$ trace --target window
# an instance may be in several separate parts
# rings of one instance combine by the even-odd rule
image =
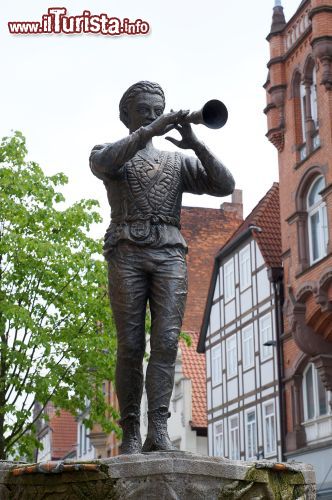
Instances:
[[[298,147],[299,155],[298,160],[302,161],[313,151],[318,148],[320,144],[319,133],[319,125],[317,99],[317,78],[314,60],[310,55],[305,64],[303,74],[297,71],[294,75],[293,80],[293,92],[295,120],[295,129],[296,143]]]
[[[267,267],[264,267],[261,271],[257,272],[256,279],[257,277],[257,298],[258,302],[261,302],[268,298],[271,294],[271,285],[268,276]]]
[[[234,272],[234,261],[232,257],[228,262],[225,263],[224,268],[224,278],[225,282],[224,286],[225,290],[225,302],[227,302],[233,298],[234,298],[235,294]]]
[[[220,384],[222,381],[222,373],[221,352],[221,345],[216,345],[218,346],[214,346],[211,350],[212,364],[212,385],[214,386]]]
[[[328,412],[327,392],[323,385],[320,377],[316,369],[312,363],[306,369],[303,376],[303,390],[304,412],[304,416],[305,420],[309,420],[314,419],[327,414]]]
[[[302,272],[308,269],[310,265],[314,264],[327,255],[328,251],[329,229],[328,231],[329,222],[327,216],[327,211],[326,204],[321,194],[326,185],[325,179],[321,168],[315,166],[310,168],[302,178],[299,184],[296,194],[296,218],[298,243],[298,256],[299,260],[297,272]]]
[[[298,160],[302,160],[306,157],[305,118],[305,107],[304,94],[305,90],[303,85],[301,82],[302,77],[300,72],[298,70],[293,74],[293,79],[292,86],[294,111],[295,127],[295,143],[298,148]]]
[[[240,289],[241,291],[249,287],[251,283],[251,272],[250,251],[250,247],[248,244],[246,247],[239,252],[240,277]]]
[[[89,436],[89,431],[83,423],[82,423],[80,424],[79,425],[79,456],[81,456],[90,451],[92,447]]]
[[[256,410],[251,410],[246,413],[246,459],[253,459],[257,458],[257,433],[256,414]]]
[[[237,373],[237,365],[238,367],[237,358],[237,344],[236,337],[234,334],[233,336],[227,339],[226,342],[227,364],[227,373],[228,377],[232,377],[236,375]]]
[[[243,359],[243,368],[244,370],[249,368],[253,366],[254,364],[254,343],[253,330],[253,326],[252,324],[242,330],[242,345],[243,355],[242,353]]]
[[[315,129],[318,129],[319,124],[318,123],[318,117],[317,96],[317,81],[316,72],[313,68],[312,77],[312,82],[310,88],[310,96],[311,110],[311,114],[314,124]]]
[[[83,455],[82,454],[83,448],[83,426],[81,423],[79,426],[79,456]]]
[[[273,352],[273,346],[265,346],[264,344],[269,341],[273,340],[272,330],[271,313],[269,313],[264,316],[260,318],[259,322],[260,334],[261,356],[262,361],[263,360],[267,359],[272,356]]]
[[[301,117],[302,137],[302,143],[306,143],[306,92],[305,87],[303,83],[301,83],[300,86],[300,92],[301,112]]]
[[[263,404],[263,414],[264,444],[264,448],[265,456],[267,457],[276,453],[276,424],[274,403],[273,401]]]
[[[238,416],[236,416],[229,419],[229,432],[230,436],[229,441],[229,458],[233,460],[238,460],[240,457],[239,436],[239,429]]]
[[[223,424],[224,423],[220,422],[215,424],[214,431],[214,456],[220,457],[224,456],[223,447]]]
[[[313,183],[308,191],[307,200],[308,222],[309,247],[310,253],[310,262],[312,264],[324,257],[327,253],[328,232],[327,223],[327,217],[326,206],[319,192],[324,189],[325,185],[324,177],[320,175]]]

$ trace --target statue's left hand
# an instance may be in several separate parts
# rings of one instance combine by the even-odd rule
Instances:
[[[176,125],[174,128],[181,134],[182,138],[181,141],[168,136],[164,138],[181,149],[194,149],[195,145],[199,144],[199,141],[193,131],[190,123],[183,123]]]

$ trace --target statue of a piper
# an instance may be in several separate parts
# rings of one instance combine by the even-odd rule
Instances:
[[[116,374],[116,388],[121,417],[120,424],[123,430],[121,453],[126,454],[155,451],[169,451],[174,450],[167,431],[167,420],[170,416],[169,405],[172,392],[179,335],[184,312],[187,290],[186,256],[187,245],[180,232],[180,217],[182,193],[207,194],[220,197],[230,195],[234,189],[234,179],[227,169],[194,134],[190,122],[195,122],[194,115],[182,110],[165,114],[165,97],[162,88],[156,83],[141,81],[131,86],[124,94],[119,104],[120,118],[129,130],[128,136],[116,142],[95,146],[92,151],[90,161],[92,172],[104,182],[111,209],[111,222],[105,236],[104,254],[109,266],[109,294],[116,324],[118,344]],[[148,401],[148,435],[142,448],[140,432],[140,408],[143,384],[143,358],[145,350],[145,317],[148,301],[152,320],[150,345],[151,349],[146,376],[146,389]],[[165,138],[181,149],[192,149],[197,157],[186,156],[180,152],[159,151],[153,147],[152,138],[166,134],[174,128],[181,134],[181,141],[170,137]]]

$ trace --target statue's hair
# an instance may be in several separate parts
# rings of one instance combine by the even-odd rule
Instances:
[[[165,109],[165,96],[163,90],[159,84],[153,82],[145,81],[141,81],[136,83],[129,87],[123,95],[120,101],[119,106],[120,115],[120,119],[128,128],[128,105],[131,100],[141,93],[150,93],[159,95],[163,98],[164,107]]]

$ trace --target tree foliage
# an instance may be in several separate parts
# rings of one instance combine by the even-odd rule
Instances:
[[[90,225],[101,220],[95,209],[99,202],[92,200],[82,200],[64,208],[64,199],[58,188],[67,183],[67,179],[62,173],[48,177],[37,164],[26,160],[27,152],[23,135],[17,132],[10,137],[3,138],[0,145],[0,391],[0,459],[6,458],[9,454],[30,455],[37,443],[34,424],[50,400],[56,407],[69,410],[73,413],[85,409],[87,398],[90,402],[90,420],[86,423],[99,422],[108,432],[115,427],[112,421],[113,409],[106,404],[102,391],[102,380],[113,378],[115,359],[115,336],[111,311],[108,302],[105,264],[100,258],[102,244],[88,236]],[[34,411],[34,402],[39,402],[38,411]]]

